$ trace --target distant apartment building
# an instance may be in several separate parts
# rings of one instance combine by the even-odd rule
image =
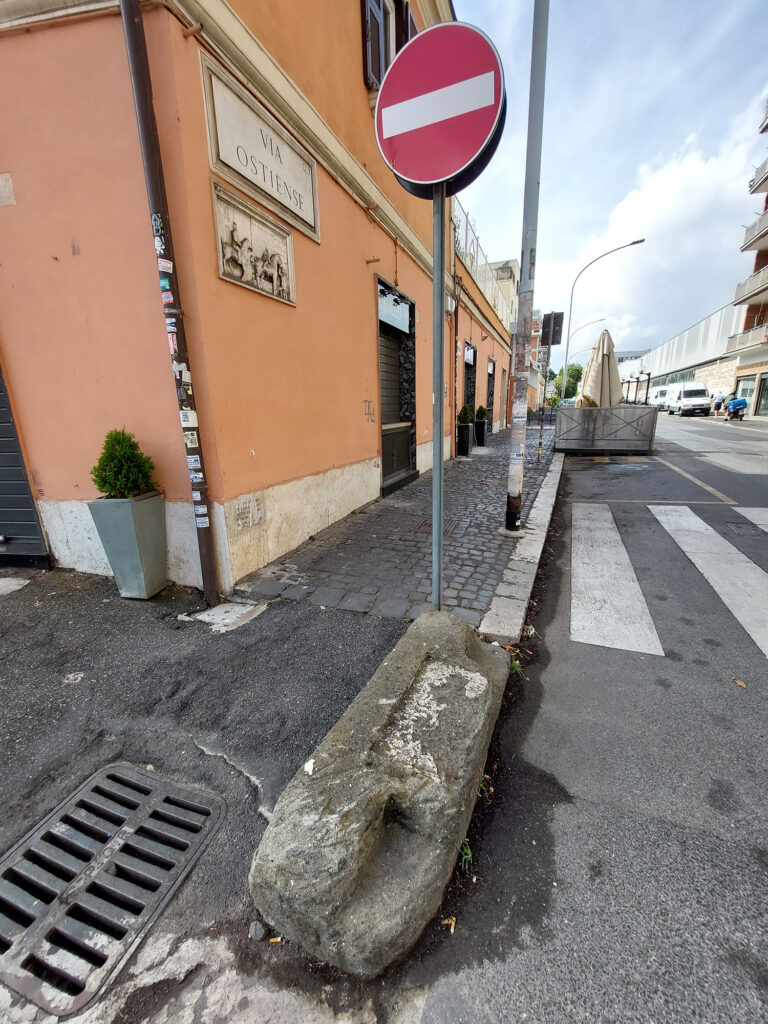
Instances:
[[[749,190],[752,195],[764,195],[762,215],[746,229],[741,252],[755,251],[755,256],[752,275],[737,287],[734,305],[740,308],[746,307],[743,330],[732,338],[729,350],[736,358],[735,385],[738,395],[747,399],[751,415],[768,416],[768,162],[766,158],[749,182]],[[760,127],[760,133],[768,133],[768,103]]]
[[[742,330],[744,312],[730,304],[683,331],[662,345],[639,356],[619,359],[619,373],[622,380],[624,393],[629,401],[644,400],[647,389],[654,386],[694,380],[703,382],[714,392],[722,389],[725,394],[733,388],[738,358],[729,352],[729,345],[734,336]]]
[[[0,564],[29,558],[108,576],[111,572],[86,504],[97,495],[89,474],[109,428],[126,427],[155,461],[157,481],[166,495],[167,576],[180,584],[201,585],[198,530],[210,531],[221,592],[350,512],[431,468],[434,443],[450,458],[460,405],[486,405],[496,428],[504,423],[512,314],[496,280],[453,200],[446,215],[445,437],[432,437],[432,206],[404,191],[382,161],[375,142],[373,108],[385,69],[413,33],[455,18],[450,0],[330,0],[314,4],[290,0],[175,0],[141,5],[169,213],[168,225],[150,219],[125,38],[118,5],[110,0],[5,0],[0,6],[0,137],[4,141],[0,178],[0,394]],[[181,359],[176,335],[183,326],[189,356]]]
[[[646,349],[634,350],[616,351],[615,355],[618,364],[631,360],[633,361],[641,358],[652,350],[647,348]]]
[[[740,251],[755,251],[753,274],[737,286],[734,301],[677,335],[661,346],[635,358],[620,361],[620,371],[625,393],[631,402],[636,393],[641,398],[650,373],[650,386],[694,380],[707,384],[711,392],[735,393],[748,401],[748,413],[753,416],[768,416],[768,158],[756,171],[749,183],[750,194],[764,195],[762,215],[746,229]],[[760,129],[761,133],[768,133],[768,104]]]
[[[543,316],[541,310],[534,309],[532,313],[530,347],[530,359],[527,401],[528,409],[539,408],[543,401],[545,379],[543,361],[546,357],[546,351],[540,352]]]
[[[532,310],[532,327],[530,341],[530,354],[527,404],[530,410],[541,406],[544,392],[544,378],[539,349],[542,325],[542,314],[540,310]],[[520,265],[517,259],[509,259],[495,262],[490,264],[503,294],[509,305],[512,318],[511,323],[511,334],[516,335],[520,282]]]
[[[520,277],[520,265],[518,259],[510,259],[491,263],[490,265],[495,275],[502,293],[510,308],[512,334],[516,329],[519,299]]]

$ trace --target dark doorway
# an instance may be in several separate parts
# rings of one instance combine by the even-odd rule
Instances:
[[[762,373],[760,377],[754,415],[761,416],[768,416],[768,373]]]
[[[475,416],[477,361],[477,352],[476,348],[467,342],[465,346],[464,389],[464,404],[470,408],[471,415],[473,422]]]
[[[387,494],[416,478],[415,383],[415,317],[413,304],[393,288],[379,281],[379,350],[382,468],[382,494]]]
[[[486,404],[488,410],[486,434],[492,433],[493,425],[493,413],[495,394],[495,382],[496,376],[495,365],[495,361],[489,360],[488,368],[487,389],[487,400]]]
[[[20,443],[11,412],[9,397],[0,371],[0,565],[25,565],[48,568],[49,564],[47,548],[28,480],[23,460]]]

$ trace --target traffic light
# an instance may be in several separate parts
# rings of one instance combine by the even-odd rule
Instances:
[[[550,312],[543,317],[540,347],[542,348],[561,344],[562,338],[563,312]]]
[[[552,325],[552,336],[551,345],[555,346],[561,344],[562,336],[563,320],[564,316],[563,312],[555,312],[550,314]]]

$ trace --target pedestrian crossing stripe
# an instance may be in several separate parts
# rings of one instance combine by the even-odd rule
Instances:
[[[737,507],[735,510],[766,532],[768,532],[768,508],[753,508]]]
[[[572,522],[570,635],[575,642],[664,656],[664,652],[627,551],[607,503],[573,503]],[[719,598],[764,654],[768,657],[768,574],[685,505],[647,504],[650,512],[712,587]],[[768,533],[768,509],[740,508],[736,511]]]
[[[648,505],[652,514],[711,585],[719,597],[764,654],[768,657],[768,574],[732,544],[723,538],[688,507]]]
[[[572,506],[572,556],[571,639],[577,642],[662,656],[664,652],[630,560],[608,506],[604,504],[577,504]]]

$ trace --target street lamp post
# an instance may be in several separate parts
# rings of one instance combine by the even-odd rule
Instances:
[[[561,383],[561,401],[565,396],[565,383],[567,378],[568,356],[571,333],[570,329],[573,300],[573,296],[576,283],[581,275],[586,269],[599,260],[609,255],[622,249],[643,243],[646,239],[638,239],[610,250],[596,257],[584,266],[576,276],[573,283],[570,296],[567,337],[566,343],[565,358],[563,369],[563,375]]]

